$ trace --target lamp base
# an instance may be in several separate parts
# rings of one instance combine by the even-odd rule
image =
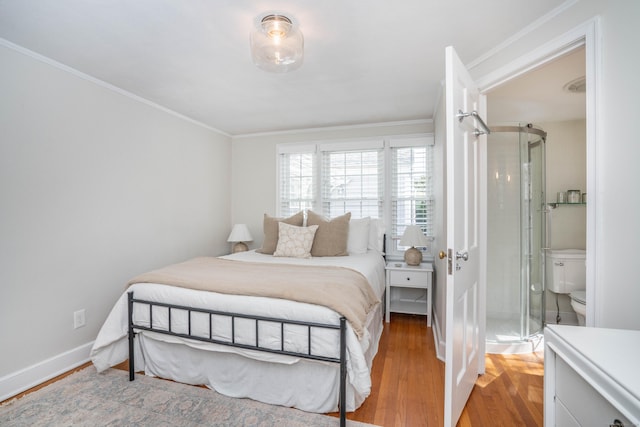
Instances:
[[[234,253],[248,251],[248,245],[243,242],[236,242],[232,249],[232,253]]]
[[[407,249],[404,254],[404,260],[407,265],[414,266],[420,265],[422,261],[423,255],[422,257],[422,252],[414,247],[410,247],[412,248]]]

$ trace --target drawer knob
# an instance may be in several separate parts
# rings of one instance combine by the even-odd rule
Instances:
[[[406,280],[409,281],[410,281],[410,277],[407,277]]]

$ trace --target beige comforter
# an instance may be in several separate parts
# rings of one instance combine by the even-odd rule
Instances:
[[[156,283],[229,294],[278,298],[325,306],[339,313],[348,320],[357,336],[361,337],[368,312],[380,302],[365,277],[357,271],[342,267],[320,266],[310,266],[247,262],[222,259],[211,257],[200,257],[185,262],[172,265],[137,276],[130,281],[129,285],[136,283]]]

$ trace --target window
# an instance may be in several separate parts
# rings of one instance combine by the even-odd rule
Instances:
[[[432,146],[426,146],[424,139],[391,141],[392,170],[391,175],[392,179],[391,202],[391,233],[393,241],[397,242],[404,232],[406,226],[414,224],[420,226],[424,234],[429,237],[433,237],[433,228],[432,223],[433,219],[432,164]],[[405,249],[396,245],[395,250]]]
[[[316,161],[315,146],[299,146],[297,147],[289,147],[296,151],[291,151],[285,148],[280,150],[279,159],[279,183],[280,215],[286,216],[290,216],[304,209],[314,209],[314,203],[316,196],[316,183],[318,179]]]
[[[328,217],[334,217],[351,211],[353,218],[373,217],[378,218],[382,217],[384,200],[384,146],[381,140],[376,142],[360,144],[360,147],[345,147],[345,143],[338,146],[334,144],[320,146],[322,162],[320,173],[322,214]]]
[[[405,249],[397,245],[406,225],[419,224],[427,236],[433,236],[432,153],[434,139],[430,136],[311,144],[281,144],[278,148],[279,175],[278,179],[279,215],[288,217],[302,209],[311,209],[331,218],[351,211],[353,218],[372,217],[383,219],[387,230],[387,253],[398,255]]]

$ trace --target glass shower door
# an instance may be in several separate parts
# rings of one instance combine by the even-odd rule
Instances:
[[[520,134],[521,174],[521,257],[521,339],[525,340],[532,335],[542,332],[545,308],[544,299],[544,282],[545,278],[544,269],[544,252],[546,236],[545,193],[545,144],[544,139],[537,135],[528,132],[528,127],[522,125]]]
[[[545,132],[530,125],[492,126],[487,145],[487,166],[488,170],[487,201],[487,308],[486,326],[487,351],[493,353],[511,353],[531,351],[539,340],[533,338],[542,332],[545,308],[544,299],[544,257],[546,217],[545,212]]]

